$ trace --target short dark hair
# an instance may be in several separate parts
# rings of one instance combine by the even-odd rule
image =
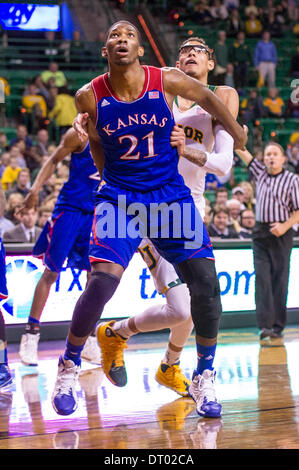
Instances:
[[[214,51],[214,50],[209,47],[204,38],[196,37],[197,36],[192,36],[187,39],[183,41],[179,48],[179,52],[181,48],[190,41],[197,41],[198,43],[203,45],[208,50],[209,54],[209,60],[214,60],[215,62]]]
[[[215,205],[213,209],[213,218],[214,220],[214,216],[217,215],[222,212],[226,213],[228,216],[229,218],[229,211],[227,207],[223,205]]]
[[[132,27],[136,30],[139,43],[141,46],[142,41],[140,32],[136,26],[132,23],[126,20],[120,20],[118,21],[117,21],[110,26],[105,36],[105,38],[104,43],[106,44],[109,34],[112,28],[116,25],[122,23],[124,23]]]

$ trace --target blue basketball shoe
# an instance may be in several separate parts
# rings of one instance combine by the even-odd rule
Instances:
[[[80,370],[80,366],[78,366],[71,360],[67,360],[60,356],[58,366],[58,372],[54,390],[52,396],[52,405],[55,411],[60,415],[70,415],[77,409],[78,403],[76,388],[78,382],[78,378]]]
[[[217,418],[221,417],[222,406],[217,402],[215,391],[215,386],[214,386],[216,371],[207,369],[200,375],[195,370],[194,372],[191,385],[189,387],[189,395],[192,397],[196,404],[196,410],[199,415],[208,418]]]
[[[2,363],[1,365],[0,363],[0,388],[3,388],[11,384],[12,382],[12,377],[11,375],[7,364]]]

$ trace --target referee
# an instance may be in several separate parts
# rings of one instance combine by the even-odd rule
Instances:
[[[280,337],[286,324],[287,316],[287,310],[286,306],[287,300],[290,260],[293,243],[293,225],[299,222],[299,176],[284,169],[286,158],[283,148],[277,142],[269,142],[264,149],[263,162],[258,161],[246,150],[242,151],[238,150],[236,152],[248,167],[255,181],[256,195],[256,224],[253,230],[253,250],[256,279],[255,284],[255,296],[257,321],[260,332],[260,340],[269,337]]]

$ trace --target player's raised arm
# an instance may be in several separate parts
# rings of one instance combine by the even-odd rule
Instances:
[[[101,177],[104,166],[104,154],[100,137],[95,127],[96,119],[96,104],[91,84],[88,84],[77,91],[75,99],[76,106],[79,113],[74,122],[73,127],[81,140],[88,135],[89,140],[90,150],[96,166]]]
[[[199,81],[188,76],[180,70],[172,68],[173,69],[164,69],[163,74],[165,92],[173,97],[177,95],[189,100],[194,101],[198,104],[220,122],[229,134],[233,137],[235,144],[235,148],[239,148],[243,149],[245,147],[247,136],[242,127],[237,122],[232,114],[218,97],[214,93],[210,91],[208,87],[200,83]]]
[[[69,155],[73,152],[80,148],[82,145],[76,133],[73,129],[69,129],[62,137],[60,142],[58,146],[41,168],[36,177],[33,184],[25,198],[19,212],[20,212],[25,208],[29,209],[37,206],[38,200],[38,194],[42,187],[45,183],[55,171],[59,162],[60,162]]]

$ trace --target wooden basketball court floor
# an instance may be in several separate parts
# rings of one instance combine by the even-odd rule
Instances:
[[[131,340],[125,354],[129,384],[123,388],[114,387],[104,376],[101,368],[83,362],[78,388],[79,406],[75,413],[68,417],[58,416],[51,406],[51,395],[56,377],[58,356],[64,350],[64,341],[40,343],[38,367],[23,366],[17,355],[18,345],[9,345],[10,366],[15,381],[9,391],[0,392],[0,449],[299,449],[299,375],[298,371],[299,327],[291,326],[286,329],[283,339],[268,341],[260,344],[256,329],[224,330],[220,333],[215,364],[217,371],[217,396],[223,407],[222,419],[203,419],[195,413],[195,405],[191,398],[181,398],[174,392],[159,385],[155,380],[155,372],[162,358],[168,335],[141,335]],[[191,377],[196,358],[194,340],[192,336],[182,355],[181,366],[187,376]]]

